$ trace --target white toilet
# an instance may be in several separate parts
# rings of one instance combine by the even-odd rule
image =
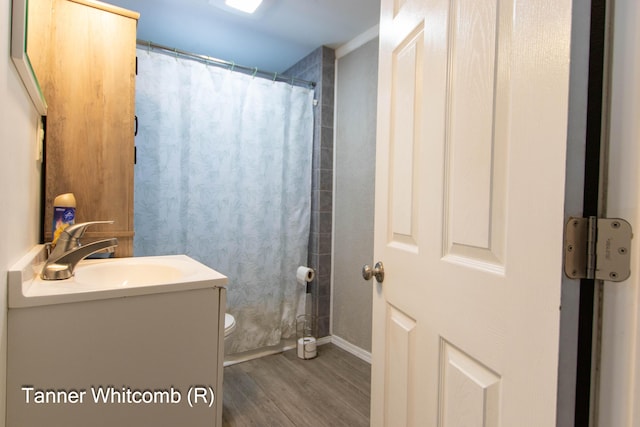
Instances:
[[[225,313],[225,317],[224,334],[225,339],[235,330],[236,324],[234,316],[228,313]]]

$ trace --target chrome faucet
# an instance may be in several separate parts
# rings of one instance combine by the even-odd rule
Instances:
[[[88,226],[96,224],[113,224],[113,221],[92,221],[69,226],[60,235],[53,250],[46,261],[41,273],[41,277],[45,280],[59,280],[69,278],[73,276],[76,265],[83,259],[95,253],[105,249],[117,247],[118,243],[116,238],[105,239],[82,245],[79,240],[84,234]]]

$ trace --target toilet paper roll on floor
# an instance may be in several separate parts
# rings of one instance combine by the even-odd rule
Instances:
[[[297,356],[302,359],[311,359],[317,357],[317,345],[316,338],[312,337],[304,337],[298,339],[297,344]]]
[[[309,282],[310,282],[314,279],[315,275],[315,273],[313,269],[308,267],[303,266],[299,266],[297,270],[296,277],[297,281],[300,285],[304,285]]]

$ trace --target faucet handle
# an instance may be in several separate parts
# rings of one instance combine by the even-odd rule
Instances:
[[[114,222],[112,219],[107,221],[93,221],[75,224],[67,227],[63,232],[59,239],[66,238],[63,240],[72,241],[76,241],[81,238],[84,234],[87,228],[92,225],[105,224],[113,224]]]

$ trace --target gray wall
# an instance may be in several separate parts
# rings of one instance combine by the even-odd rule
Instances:
[[[333,334],[366,351],[371,352],[372,284],[363,280],[361,274],[361,265],[373,263],[373,238],[376,120],[378,52],[378,37],[337,60],[335,128],[334,192],[333,315],[332,320]]]

